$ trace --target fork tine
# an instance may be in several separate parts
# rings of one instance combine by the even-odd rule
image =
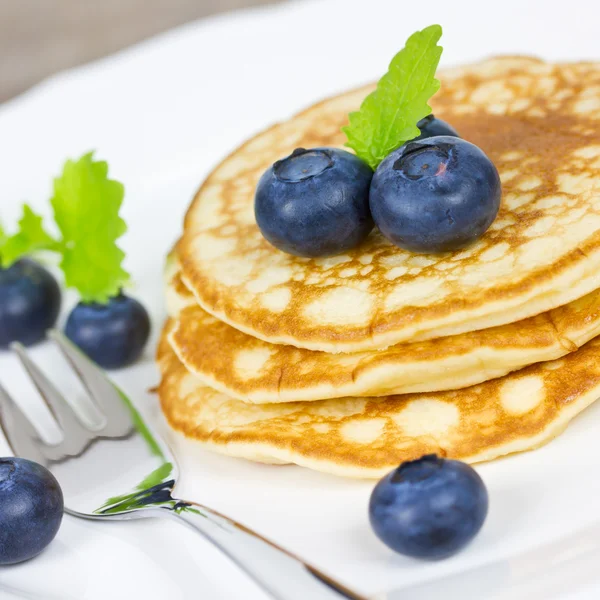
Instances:
[[[48,337],[55,342],[67,360],[71,365],[93,401],[101,408],[107,421],[104,432],[107,435],[126,435],[132,430],[131,415],[119,391],[102,370],[60,332],[54,329],[48,332]]]
[[[89,438],[87,429],[63,396],[41,370],[31,359],[28,355],[24,347],[19,343],[12,343],[11,348],[17,355],[23,366],[29,375],[35,386],[51,412],[60,426],[66,439],[70,439],[74,437],[81,438]]]
[[[42,440],[37,430],[28,418],[21,410],[13,399],[0,383],[0,428],[3,432],[10,448],[14,455],[20,457],[35,461],[41,464],[47,464],[45,453],[41,450],[47,445]]]

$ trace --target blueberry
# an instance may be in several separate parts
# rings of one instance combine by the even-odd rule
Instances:
[[[417,124],[418,129],[422,132],[420,135],[411,141],[417,141],[436,136],[447,136],[460,137],[456,130],[446,122],[437,118],[432,113],[426,117],[420,120]]]
[[[139,358],[148,340],[150,329],[150,322],[148,313],[138,301],[121,294],[109,300],[107,304],[92,303],[88,304],[80,303],[74,308],[68,318],[65,330],[67,337],[78,346],[94,361],[103,368],[110,369],[120,368],[133,363]]]
[[[411,251],[435,253],[458,250],[480,238],[493,222],[499,210],[501,195],[501,184],[497,169],[487,156],[476,146],[457,137],[440,136],[406,144],[386,157],[375,172],[370,188],[370,207],[375,222],[385,237],[398,246]]]
[[[373,226],[368,203],[369,188],[373,173],[370,167],[355,155],[339,149],[329,148],[317,148],[312,150],[297,149],[289,156],[277,162],[264,173],[258,184],[255,197],[255,214],[258,225],[264,237],[274,246],[287,253],[307,257],[327,256],[341,253],[357,246],[366,238]]]
[[[61,300],[60,288],[52,275],[40,265],[28,259],[23,259],[4,269],[0,268],[0,348],[7,348],[11,342],[18,341],[25,345],[31,345],[43,339],[47,330],[55,325],[60,310]]]
[[[63,513],[63,494],[57,481],[47,469],[33,462],[18,458],[0,458],[0,565],[14,564],[27,560],[39,554],[54,538],[61,524]]]
[[[484,484],[476,471],[466,464],[458,461],[441,459],[434,455],[427,455],[418,460],[404,463],[378,483],[371,496],[369,508],[370,522],[376,534],[384,543],[397,552],[411,557],[427,559],[441,559],[452,555],[461,549],[477,534],[484,522],[488,509],[488,495]]]

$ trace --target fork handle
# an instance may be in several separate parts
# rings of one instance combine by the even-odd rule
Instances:
[[[198,532],[219,548],[253,579],[257,582],[262,589],[275,600],[340,600],[344,599],[359,600],[368,600],[365,596],[358,595],[305,562],[252,530],[206,507],[190,502],[177,501],[174,507],[157,508],[163,516],[171,516]]]

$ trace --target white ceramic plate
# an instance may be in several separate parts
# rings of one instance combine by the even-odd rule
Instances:
[[[596,1],[554,1],[450,2],[315,0],[215,18],[185,27],[93,65],[60,75],[0,108],[0,208],[6,223],[13,223],[23,199],[46,211],[52,178],[64,160],[94,148],[111,163],[111,173],[127,185],[124,213],[131,230],[123,241],[137,285],[136,293],[152,312],[156,334],[164,317],[160,274],[165,254],[178,235],[183,214],[196,187],[219,159],[253,133],[323,97],[376,78],[412,31],[437,21],[445,27],[443,63],[460,63],[499,53],[528,53],[551,59],[600,58],[597,29],[600,12]],[[421,563],[393,555],[370,532],[365,511],[372,483],[333,478],[294,467],[269,467],[212,455],[171,437],[184,472],[180,495],[201,501],[254,527],[369,595],[419,583],[420,587],[397,597],[505,599],[598,598],[600,593],[598,503],[600,492],[600,403],[575,420],[564,435],[542,450],[478,467],[490,491],[491,505],[488,520],[474,543],[460,555],[440,563]],[[67,518],[54,544],[37,559],[19,566],[0,569],[0,598],[30,598],[70,600],[189,598],[264,600],[264,596],[217,552],[192,533],[171,523],[96,524]],[[158,419],[156,398],[145,391],[158,381],[150,346],[144,363],[114,376],[150,418]],[[12,393],[39,413],[34,394],[11,356],[1,355],[0,378]],[[59,375],[61,367],[48,347],[41,346],[33,352]]]

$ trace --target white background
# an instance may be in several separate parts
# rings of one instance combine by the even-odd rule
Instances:
[[[9,229],[24,200],[46,213],[53,177],[66,159],[92,149],[110,162],[112,175],[126,184],[124,215],[131,229],[123,240],[138,295],[152,312],[156,336],[164,315],[161,278],[164,256],[179,233],[182,217],[195,189],[213,166],[249,135],[323,97],[377,78],[411,32],[437,21],[444,27],[442,64],[455,64],[501,53],[533,54],[548,59],[600,59],[600,3],[593,1],[383,1],[315,0],[215,18],[182,28],[96,64],[57,77],[0,108],[0,214]],[[489,564],[487,571],[467,574],[443,586],[444,598],[598,598],[596,523],[600,481],[598,472],[600,405],[578,418],[564,435],[542,450],[479,467],[490,491],[491,510],[483,531],[465,552],[443,563],[420,563],[392,555],[370,532],[365,510],[372,483],[342,480],[293,467],[268,467],[210,455],[172,437],[184,474],[180,494],[211,505],[272,537],[368,594],[421,582]],[[57,539],[42,556],[24,565],[0,569],[0,597],[70,600],[187,598],[260,600],[261,594],[201,539],[171,523],[96,524],[66,518]],[[114,376],[152,419],[157,417],[156,399],[144,391],[158,381],[150,346],[144,363]],[[34,411],[35,397],[11,356],[1,355],[0,381]],[[61,369],[46,346],[33,353],[55,371]],[[75,301],[69,295],[65,311]]]

